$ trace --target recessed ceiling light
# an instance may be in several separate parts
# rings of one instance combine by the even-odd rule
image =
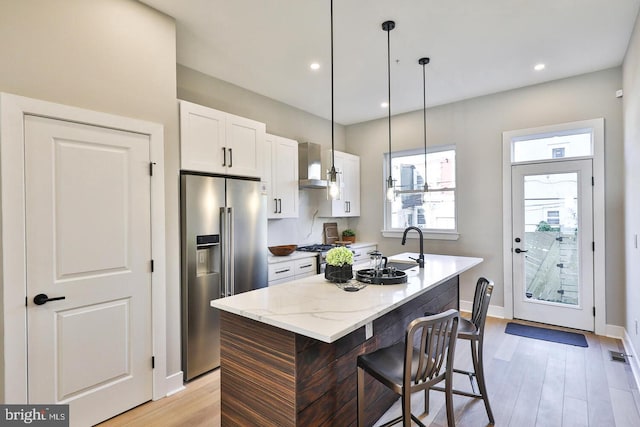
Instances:
[[[314,62],[310,64],[310,68],[313,70],[318,70],[320,68],[320,64],[316,62]]]
[[[381,108],[388,108],[389,104],[387,102],[383,102],[380,104]]]
[[[534,65],[534,70],[539,71],[543,70],[544,68],[545,70],[545,64],[541,63]]]

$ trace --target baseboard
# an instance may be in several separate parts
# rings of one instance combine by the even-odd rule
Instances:
[[[625,351],[628,356],[627,359],[630,365],[636,384],[639,390],[640,388],[640,362],[631,340],[631,338],[627,332],[625,328],[620,328],[624,331],[622,339]]]
[[[185,389],[183,381],[183,373],[184,372],[180,371],[167,377],[166,380],[167,389],[168,391],[166,395],[167,397],[177,393]]]
[[[491,317],[504,318],[504,307],[492,305],[489,305],[489,307],[487,315]],[[468,301],[460,300],[460,311],[465,312],[471,312],[473,305],[472,301]]]
[[[608,325],[607,323],[606,327],[606,331],[605,333],[607,337],[619,339],[624,341],[627,334],[625,328],[621,326],[613,325]]]

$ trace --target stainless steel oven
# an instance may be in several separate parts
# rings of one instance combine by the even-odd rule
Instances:
[[[340,245],[324,244],[314,244],[310,245],[300,246],[296,249],[299,251],[310,252],[314,252],[318,253],[317,268],[317,273],[322,275],[325,271],[326,263],[326,255],[329,250]]]

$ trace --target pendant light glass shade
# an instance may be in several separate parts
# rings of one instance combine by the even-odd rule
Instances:
[[[427,170],[427,136],[426,113],[426,75],[425,66],[430,63],[430,58],[424,57],[418,60],[418,64],[422,65],[423,77],[423,124],[424,146],[424,187],[423,191],[428,193]]]
[[[331,39],[331,57],[330,61],[331,67],[331,167],[327,172],[327,199],[338,200],[341,198],[342,184],[340,177],[342,173],[335,170],[335,155],[334,142],[335,138],[334,125],[334,63],[333,20],[333,0],[330,0],[330,7]]]
[[[395,21],[385,21],[382,25],[382,29],[387,32],[387,48],[388,94],[388,98],[387,102],[388,108],[388,137],[389,175],[387,181],[386,200],[392,202],[395,198],[394,180],[392,174],[392,161],[391,138],[391,87],[390,64],[390,31],[395,28]]]

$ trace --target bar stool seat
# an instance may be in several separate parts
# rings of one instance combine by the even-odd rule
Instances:
[[[403,419],[403,426],[411,426],[411,419],[421,426],[425,425],[411,413],[411,393],[426,390],[441,381],[445,381],[445,388],[448,425],[454,427],[451,378],[453,373],[453,362],[459,317],[457,310],[449,310],[443,313],[419,318],[412,321],[407,328],[404,341],[357,357],[358,382],[357,386],[358,426],[364,427],[364,371],[401,397],[403,415],[383,425],[388,427]]]

